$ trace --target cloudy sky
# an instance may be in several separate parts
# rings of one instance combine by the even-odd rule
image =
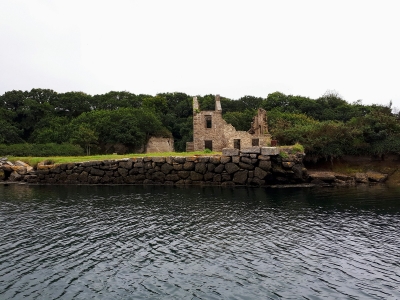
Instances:
[[[394,107],[400,107],[400,2],[396,0],[371,1],[367,0],[292,0],[248,0],[244,1],[226,0],[215,0],[79,1],[0,0],[0,94],[14,89],[49,88],[58,92],[81,91],[91,94],[125,90],[134,93],[184,92],[191,95],[218,94],[234,99],[247,95],[265,97],[274,91],[317,98],[328,90],[335,90],[350,103],[360,99],[365,103],[388,104],[391,99]]]

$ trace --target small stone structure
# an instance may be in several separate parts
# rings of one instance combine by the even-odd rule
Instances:
[[[146,149],[146,153],[165,152],[174,152],[174,142],[173,138],[154,137],[150,137],[149,141],[147,142]]]
[[[222,117],[222,110],[220,100],[220,96],[216,94],[215,101],[215,111],[201,111],[198,102],[197,97],[193,97],[193,142],[187,143],[186,150],[187,152],[196,151],[204,151],[205,149],[209,149],[213,151],[222,151],[223,148],[234,148],[239,149],[257,146],[269,146],[271,141],[271,136],[268,132],[267,119],[266,110],[259,108],[257,114],[254,118],[249,131],[237,131],[232,125],[227,123]]]

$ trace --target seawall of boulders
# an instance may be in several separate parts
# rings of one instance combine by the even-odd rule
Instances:
[[[290,147],[252,147],[243,149],[223,149],[222,155],[200,156],[140,157],[112,160],[77,162],[79,163],[51,164],[48,160],[38,164],[35,169],[21,161],[11,162],[4,158],[0,158],[0,183],[59,184],[137,184],[152,185],[156,184],[171,185],[206,185],[239,186],[348,186],[360,184],[372,184],[385,182],[389,175],[371,171],[364,173],[358,173],[352,176],[332,172],[308,171],[303,164],[305,154],[297,151]]]
[[[307,171],[304,167],[303,162],[304,153],[292,153],[291,149],[286,149],[283,155],[277,147],[252,147],[240,150],[234,149],[224,149],[222,155],[204,156],[183,156],[130,158],[115,160],[91,161],[76,163],[54,164],[39,163],[35,170],[30,170],[12,166],[7,165],[4,170],[3,180],[25,182],[33,184],[146,184],[183,185],[210,185],[233,186],[237,185],[260,186],[279,184],[297,184],[307,182],[308,176]]]

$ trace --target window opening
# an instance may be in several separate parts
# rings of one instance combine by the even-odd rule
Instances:
[[[234,147],[235,149],[239,149],[240,151],[240,139],[234,139]]]
[[[206,117],[205,115],[206,124],[206,128],[212,128],[212,119],[211,115],[207,115]]]

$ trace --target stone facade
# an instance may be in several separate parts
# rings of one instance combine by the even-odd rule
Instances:
[[[173,138],[154,137],[150,137],[150,138],[146,146],[146,153],[166,152],[174,152],[174,142]]]
[[[220,100],[220,96],[216,94],[215,101],[215,111],[201,111],[196,97],[193,98],[193,142],[187,143],[187,151],[204,151],[205,149],[209,149],[213,151],[222,151],[223,148],[234,148],[238,149],[251,147],[254,146],[270,146],[271,136],[268,132],[266,111],[260,108],[258,109],[258,113],[254,118],[249,131],[237,131],[232,125],[227,123],[222,117],[222,110]]]

